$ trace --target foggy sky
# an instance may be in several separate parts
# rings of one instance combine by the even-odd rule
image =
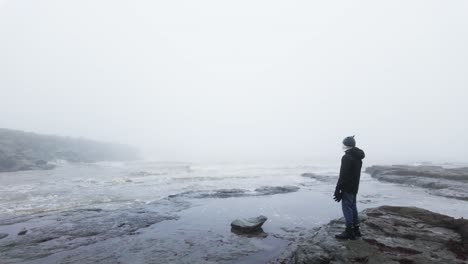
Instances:
[[[300,159],[312,162],[319,160],[336,160],[341,154],[342,137],[355,134],[359,145],[367,151],[368,161],[387,163],[413,161],[465,161],[468,153],[468,48],[468,1],[302,1],[240,0],[236,1],[202,0],[193,1],[47,0],[7,0],[0,3],[0,127],[125,143],[137,146],[155,158],[163,160],[289,160]]]

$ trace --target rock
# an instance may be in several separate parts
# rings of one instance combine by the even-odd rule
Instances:
[[[246,196],[246,192],[248,191],[241,189],[221,189],[217,190],[213,191],[215,192],[209,193],[200,194],[197,198],[224,198],[235,197]]]
[[[428,189],[431,194],[462,200],[468,201],[468,192],[465,191],[468,189],[468,168],[445,168],[438,166],[417,166],[396,165],[392,166],[373,166],[366,168],[365,172],[377,179],[383,181],[408,185]]]
[[[2,239],[8,236],[8,234],[4,233],[0,233],[0,239]]]
[[[327,182],[336,181],[337,179],[335,178],[338,178],[333,176],[317,175],[313,173],[304,173],[300,175],[303,177],[314,179],[321,182]]]
[[[251,232],[246,232],[239,229],[237,229],[231,228],[231,232],[239,236],[250,238],[264,238],[268,237],[268,234],[264,232],[262,228],[259,228],[258,230]]]
[[[2,155],[2,157],[0,157],[0,172],[6,171],[5,172],[14,170],[18,167],[20,166],[18,160],[15,159],[11,157],[6,157]]]
[[[24,229],[12,240],[0,240],[0,250],[2,257],[1,264],[4,259],[8,259],[4,263],[16,263],[23,262],[27,260],[35,260],[59,252],[70,251],[80,247],[85,247],[97,243],[116,238],[121,238],[138,233],[138,231],[160,222],[171,220],[176,220],[180,217],[170,214],[165,214],[162,209],[148,211],[142,215],[141,208],[112,210],[106,210],[90,208],[91,209],[80,209],[54,213],[45,214],[40,220],[50,224],[33,227],[28,230]],[[14,219],[10,221],[2,221],[2,224],[10,224],[19,221],[28,221],[28,218]]]
[[[231,224],[232,229],[237,232],[247,233],[251,233],[255,232],[260,231],[263,224],[267,221],[267,217],[260,215],[261,216],[251,218],[243,219],[238,219],[234,220]]]
[[[40,166],[46,165],[48,162],[44,160],[37,160],[35,163],[35,165]]]
[[[258,188],[253,192],[248,190],[240,189],[221,189],[209,191],[189,191],[177,194],[169,195],[168,198],[171,199],[182,197],[201,199],[206,198],[224,198],[239,197],[258,196],[280,194],[284,193],[295,192],[301,188],[294,186],[267,186]]]
[[[247,192],[250,192],[248,190],[238,189],[217,189],[219,190],[205,191],[189,191],[181,193],[170,195],[169,194],[168,198],[176,198],[183,197],[199,199],[208,198],[223,198],[238,197],[249,196],[253,195]]]
[[[377,263],[381,264],[400,263],[465,263],[468,259],[468,220],[462,219],[455,219],[451,217],[415,207],[401,207],[384,206],[368,209],[361,213],[364,217],[361,223],[361,230],[364,238],[353,241],[341,241],[334,238],[335,234],[341,232],[344,228],[341,220],[335,220],[324,226],[310,236],[305,242],[294,246],[288,256],[276,263],[312,264],[317,263]]]
[[[372,175],[384,175],[407,176],[418,176],[430,178],[442,179],[453,180],[457,181],[468,182],[468,168],[464,167],[460,168],[446,168],[439,166],[420,166],[398,165],[393,165],[391,166],[373,166],[366,168],[365,172],[369,173]]]
[[[46,163],[45,164],[35,165],[37,166],[33,169],[47,170],[51,170],[55,168],[56,166],[57,165]]]
[[[296,186],[268,186],[264,187],[261,187],[254,190],[259,193],[261,194],[259,195],[271,195],[285,193],[295,192],[299,190],[300,188]]]

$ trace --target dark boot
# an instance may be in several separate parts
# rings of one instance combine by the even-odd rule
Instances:
[[[355,240],[356,238],[352,227],[346,227],[345,231],[340,234],[335,235],[335,238],[340,239],[344,239]]]
[[[353,228],[353,230],[355,237],[362,237],[361,231],[360,230],[360,226],[358,225],[354,225]]]

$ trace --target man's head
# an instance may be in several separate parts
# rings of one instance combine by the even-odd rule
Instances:
[[[342,142],[344,146],[348,148],[352,148],[356,147],[356,142],[354,138],[354,134],[353,136],[346,137],[343,141],[344,142]]]

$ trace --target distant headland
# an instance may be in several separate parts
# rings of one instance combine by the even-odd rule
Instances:
[[[135,160],[139,158],[137,150],[129,146],[120,144],[100,142],[92,140],[39,134],[10,129],[0,128],[0,172],[10,172],[26,170],[47,169],[51,169],[55,167],[53,162],[59,160],[64,160],[70,162],[88,162],[111,161],[122,161]]]

